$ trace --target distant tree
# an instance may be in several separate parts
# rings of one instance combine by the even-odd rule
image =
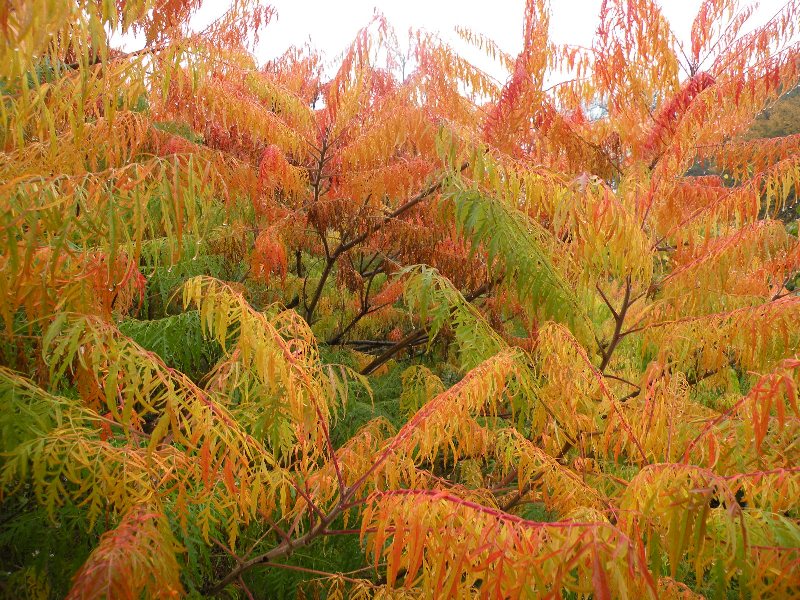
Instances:
[[[800,88],[796,88],[787,93],[771,106],[763,111],[758,116],[745,136],[749,139],[783,137],[800,134]]]

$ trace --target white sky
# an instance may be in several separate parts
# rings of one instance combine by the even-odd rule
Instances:
[[[453,31],[456,26],[462,26],[493,39],[506,51],[516,54],[520,47],[525,0],[492,0],[481,2],[470,0],[274,0],[268,3],[277,9],[278,16],[262,33],[256,56],[261,63],[281,54],[291,45],[301,45],[310,39],[313,46],[323,51],[328,60],[334,60],[346,47],[360,28],[368,24],[376,8],[386,16],[402,41],[409,27],[421,28],[438,33],[460,51],[466,48]],[[597,25],[601,0],[551,0],[551,36],[555,42],[589,45]],[[673,31],[680,40],[688,40],[691,23],[702,0],[657,0],[672,26]],[[198,27],[202,27],[221,13],[229,4],[224,0],[207,0],[194,22]],[[786,0],[761,0],[759,9],[751,19],[752,26],[763,23],[779,10]],[[504,74],[478,59],[479,65],[497,77],[504,78]],[[136,41],[128,39],[123,44],[130,49],[136,49]],[[464,55],[475,61],[477,55],[467,51]]]
[[[359,29],[369,22],[375,8],[385,14],[400,36],[411,27],[437,31],[447,40],[456,39],[452,29],[459,24],[496,40],[506,51],[517,52],[521,40],[524,0],[492,0],[481,2],[471,0],[273,0],[272,4],[278,12],[278,19],[265,30],[258,52],[259,59],[266,60],[280,53],[289,46],[310,38],[315,46],[326,51],[327,56],[333,57],[344,49]],[[597,26],[601,0],[551,0],[551,31],[554,41],[575,44],[589,44]],[[700,0],[660,0],[660,4],[679,39],[688,39],[692,21],[700,4]],[[754,24],[766,21],[784,4],[784,0],[761,0],[758,12],[752,19]],[[211,1],[209,5],[222,4]]]

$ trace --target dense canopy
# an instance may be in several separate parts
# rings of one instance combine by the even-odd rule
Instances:
[[[800,179],[800,127],[774,137],[758,125],[800,82],[800,0],[791,0],[767,22],[754,22],[752,6],[733,0],[703,0],[686,43],[679,43],[655,0],[604,0],[592,45],[578,48],[551,42],[547,1],[527,0],[518,56],[473,31],[458,32],[508,75],[499,82],[424,29],[401,36],[378,13],[333,64],[307,44],[259,66],[253,45],[274,26],[274,10],[255,0],[233,0],[227,13],[200,32],[189,26],[203,0],[5,0],[0,7],[0,591],[12,598],[300,597],[459,598],[787,598],[800,596],[800,249],[795,207]],[[129,53],[114,47],[121,34],[134,34],[143,48]]]

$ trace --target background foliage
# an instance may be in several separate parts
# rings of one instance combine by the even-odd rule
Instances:
[[[187,25],[202,0],[10,0],[0,5],[0,550],[0,589],[7,598],[274,597],[664,597],[795,597],[800,595],[800,406],[797,190],[800,177],[798,2],[792,0],[767,23],[751,23],[753,7],[731,0],[704,0],[686,45],[679,44],[653,0],[608,0],[591,47],[563,46],[550,41],[545,0],[527,1],[519,56],[470,31],[459,32],[509,73],[498,83],[431,34],[416,30],[403,40],[379,14],[361,30],[328,76],[322,56],[306,45],[259,66],[249,50],[275,14],[256,0],[239,0],[202,32]],[[145,41],[141,51],[122,53],[108,40],[128,32]]]

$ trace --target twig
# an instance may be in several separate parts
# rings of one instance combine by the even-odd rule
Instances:
[[[544,474],[539,474],[525,483],[517,493],[507,502],[500,507],[503,512],[507,512],[514,507],[519,504],[524,497],[542,477]],[[573,442],[567,441],[555,458],[557,460],[561,460],[573,446]]]
[[[605,370],[609,363],[613,353],[619,343],[623,339],[622,328],[628,310],[635,300],[631,300],[631,290],[632,286],[630,276],[627,276],[624,298],[619,311],[614,309],[608,299],[599,286],[596,288],[612,313],[615,321],[615,329],[611,340],[605,349],[601,348],[602,358],[601,364],[599,368],[601,372]]]

